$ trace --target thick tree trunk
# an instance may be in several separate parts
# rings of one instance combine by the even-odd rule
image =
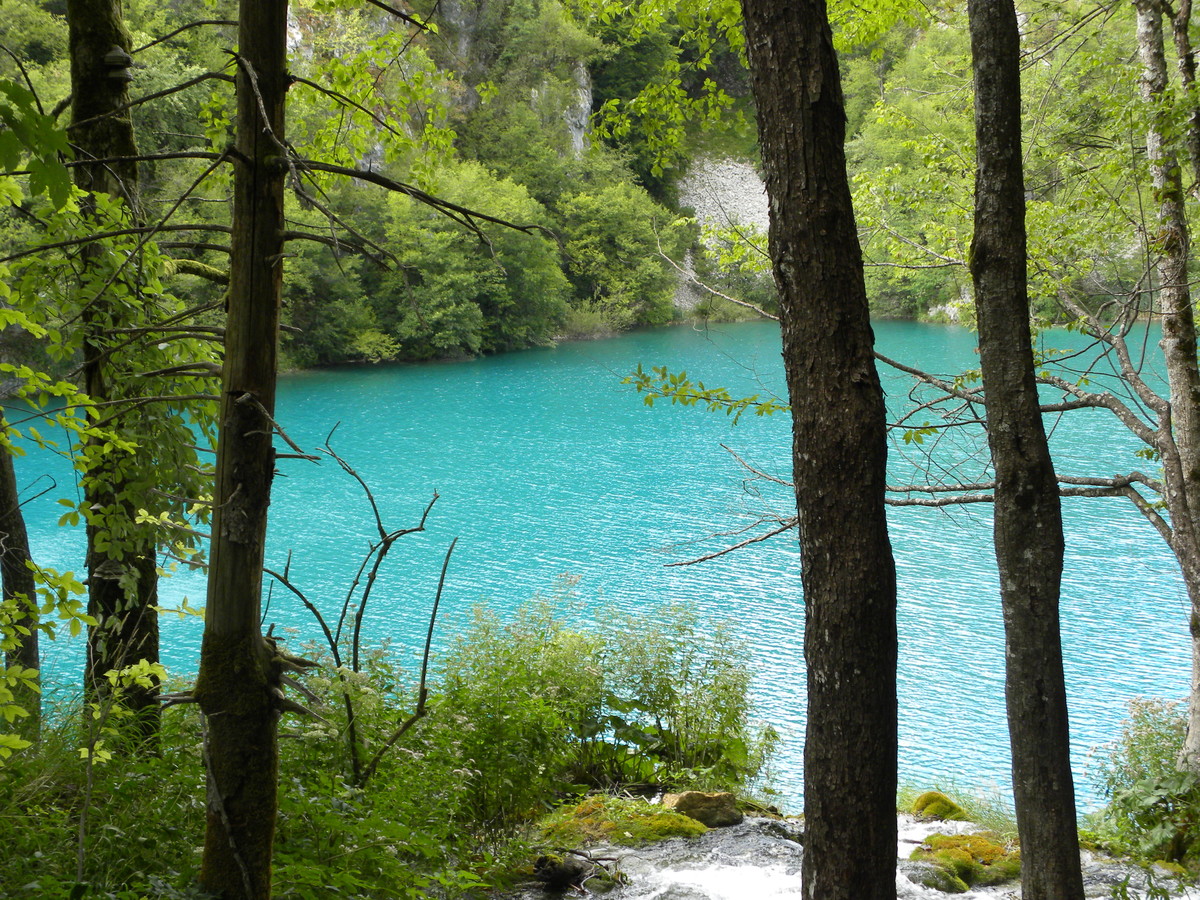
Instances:
[[[142,529],[122,527],[136,516],[136,504],[118,497],[122,493],[121,460],[101,459],[83,477],[87,517],[89,613],[99,624],[89,629],[85,687],[88,694],[101,695],[109,688],[104,673],[144,660],[158,663],[157,576],[154,539],[143,536],[128,539],[117,536]],[[76,183],[84,190],[120,199],[135,216],[138,202],[136,157],[137,150],[129,111],[113,112],[129,101],[126,79],[114,76],[120,69],[104,59],[114,49],[130,51],[130,37],[124,25],[121,0],[69,0],[67,7],[71,61],[72,119],[68,134],[81,159],[106,159],[106,163],[75,168]],[[84,391],[98,403],[119,397],[120,387],[113,384],[104,344],[107,329],[121,322],[120,301],[85,296],[81,318],[83,326]],[[134,732],[139,738],[152,739],[158,730],[157,689],[133,685],[124,690],[122,702],[137,714]],[[84,250],[85,263],[101,250],[90,248]]]
[[[260,632],[260,601],[264,547],[274,459],[272,443],[283,246],[284,107],[286,88],[287,0],[241,2],[237,83],[238,106],[231,272],[205,633],[196,696],[205,715],[208,788],[207,828],[201,874],[201,887],[228,900],[256,900],[270,896],[271,860],[276,810],[279,658]]]
[[[1197,340],[1187,272],[1190,244],[1179,159],[1169,142],[1168,110],[1162,108],[1168,83],[1162,23],[1163,7],[1159,0],[1133,0],[1137,15],[1137,37],[1143,68],[1142,93],[1151,108],[1147,150],[1155,192],[1159,200],[1157,232],[1150,246],[1156,257],[1162,328],[1161,347],[1167,374],[1170,414],[1160,430],[1166,505],[1171,517],[1173,550],[1182,567],[1192,607],[1191,626],[1193,661],[1187,734],[1180,758],[1183,766],[1200,771],[1200,536],[1197,519],[1200,514],[1200,369],[1197,364]]]
[[[39,638],[34,574],[28,564],[31,558],[26,527],[21,507],[13,460],[11,453],[0,450],[0,576],[4,602],[14,604],[23,612],[17,615],[13,624],[28,630],[29,634],[17,634],[17,646],[5,652],[7,666],[20,666],[27,669],[40,669]],[[25,739],[36,740],[40,729],[41,717],[40,695],[35,691],[21,690],[15,700],[30,715],[13,723]],[[0,430],[8,425],[0,415]]]
[[[783,352],[794,426],[794,462],[806,613],[805,648],[808,677],[808,718],[805,752],[805,816],[804,895],[812,900],[878,900],[895,897],[897,717],[896,684],[896,581],[884,507],[886,452],[884,399],[872,356],[873,340],[844,156],[845,115],[836,60],[824,0],[743,0],[748,51],[770,209],[770,247],[780,299]]]
[[[1012,0],[971,0],[968,4],[974,69],[977,152],[974,235],[970,257],[978,323],[982,377],[987,399],[987,431],[995,472],[994,536],[1006,635],[1006,695],[1012,755],[1013,787],[1022,853],[1022,895],[1030,900],[1082,900],[1083,895],[1060,636],[1059,605],[1064,544],[1058,487],[1039,407],[1029,322],[1024,187],[1021,138],[1020,48],[1017,18]]]

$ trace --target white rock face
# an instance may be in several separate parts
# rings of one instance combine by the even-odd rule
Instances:
[[[753,227],[765,233],[768,227],[768,203],[763,182],[751,164],[733,159],[700,159],[695,162],[691,170],[679,183],[680,205],[693,208],[701,224],[721,228],[734,224]]]
[[[587,68],[582,62],[578,62],[573,69],[573,77],[576,84],[575,101],[563,113],[564,120],[568,128],[572,151],[575,157],[580,157],[587,147],[588,133],[593,99],[592,82]]]

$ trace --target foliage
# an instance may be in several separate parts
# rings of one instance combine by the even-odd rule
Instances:
[[[664,619],[635,620],[617,614],[605,630],[570,630],[549,604],[541,602],[522,608],[508,623],[481,609],[472,630],[448,653],[434,710],[420,732],[430,737],[447,728],[442,740],[454,742],[456,758],[471,771],[466,807],[473,820],[502,824],[523,820],[536,810],[537,801],[571,784],[606,787],[627,784],[648,784],[666,787],[746,787],[762,772],[777,739],[772,729],[756,729],[750,721],[749,674],[741,661],[744,648],[725,626],[710,627],[682,610],[671,610]]]
[[[675,279],[658,256],[660,252],[677,259],[681,254],[684,233],[645,192],[631,185],[617,183],[591,193],[579,193],[565,199],[561,206],[568,274],[574,286],[578,304],[597,309],[612,328],[622,330],[636,324],[662,325],[672,319]]]
[[[1096,775],[1110,801],[1095,822],[1101,842],[1130,851],[1135,857],[1147,861],[1164,860],[1194,866],[1200,862],[1200,778],[1195,773],[1178,769],[1178,756],[1186,726],[1186,712],[1181,703],[1155,700],[1136,700],[1130,702],[1130,714],[1116,739],[1101,749],[1102,754],[1096,766]]]
[[[1129,702],[1129,714],[1116,738],[1096,751],[1093,777],[1109,798],[1147,778],[1158,779],[1174,774],[1178,770],[1177,759],[1186,729],[1186,713],[1183,702],[1148,699],[1136,699]]]
[[[648,373],[639,362],[636,369],[622,380],[622,384],[631,384],[641,394],[647,406],[653,406],[656,399],[669,399],[671,403],[686,406],[703,405],[709,412],[724,411],[736,425],[747,410],[753,411],[756,416],[768,416],[791,409],[789,405],[773,398],[762,399],[758,394],[734,398],[726,388],[706,388],[703,382],[692,382],[684,371],[673,373],[666,366],[654,367]]]
[[[385,277],[369,301],[382,331],[393,337],[405,358],[422,358],[491,352],[548,343],[565,316],[569,286],[559,266],[556,244],[544,233],[523,234],[506,229],[490,229],[484,241],[421,204],[402,196],[390,201],[388,228],[401,268]],[[546,219],[546,212],[518,183],[496,178],[476,163],[466,163],[442,170],[438,176],[443,198],[476,207],[518,224],[535,225]]]
[[[650,776],[670,786],[744,787],[762,766],[772,738],[750,726],[744,650],[726,626],[712,626],[678,610],[655,622],[612,616],[604,628],[569,628],[551,601],[537,601],[505,620],[486,610],[445,655],[430,686],[429,711],[384,759],[366,789],[353,786],[345,741],[345,710],[337,700],[344,687],[352,693],[356,724],[365,746],[378,746],[415,707],[415,680],[386,646],[364,651],[361,672],[334,669],[331,659],[305,677],[308,688],[327,700],[318,719],[288,717],[283,728],[274,895],[283,899],[466,896],[478,885],[501,882],[525,848],[514,827],[535,818],[569,792],[572,780],[587,776],[612,786]],[[203,730],[193,705],[178,706],[164,713],[161,756],[107,753],[103,742],[120,693],[105,700],[100,719],[66,711],[37,747],[13,758],[0,781],[0,831],[13,836],[8,864],[0,874],[0,896],[54,900],[74,896],[80,816],[85,818],[82,877],[98,895],[162,898],[187,896],[198,862],[190,847],[204,820]],[[703,830],[703,826],[640,802],[595,797],[558,817],[561,829],[612,830],[638,841]],[[144,799],[156,797],[154,828],[144,825]],[[149,673],[131,671],[112,678],[136,679]]]

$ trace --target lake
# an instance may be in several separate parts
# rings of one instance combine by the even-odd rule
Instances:
[[[794,532],[699,565],[666,568],[737,540],[711,536],[746,526],[765,512],[795,513],[791,491],[774,484],[745,485],[748,473],[721,445],[762,470],[790,477],[789,417],[746,417],[734,428],[725,416],[658,403],[651,409],[620,379],[638,364],[667,366],[735,394],[783,392],[778,330],[772,322],[663,329],[469,361],[329,370],[291,375],[281,381],[277,420],[305,449],[320,446],[334,426],[333,447],[371,484],[388,529],[415,525],[436,489],[440,497],[423,532],[404,537],[394,548],[367,611],[365,629],[372,643],[386,639],[416,664],[443,556],[451,539],[458,536],[438,627],[442,643],[464,630],[479,602],[507,609],[573,581],[575,616],[597,619],[614,607],[636,613],[676,602],[737,623],[751,650],[758,715],[784,733],[776,778],[794,812],[799,810],[804,717],[803,605],[799,553]],[[952,785],[1008,795],[1008,750],[1003,701],[1003,637],[988,504],[943,509],[891,509],[890,521],[899,577],[900,639],[900,778],[916,787]],[[1065,500],[1067,555],[1062,608],[1076,784],[1084,808],[1101,802],[1086,772],[1090,750],[1113,737],[1131,697],[1185,697],[1189,674],[1188,603],[1174,561],[1158,536],[1126,500]],[[291,578],[334,617],[375,526],[359,487],[334,464],[282,460],[271,510],[268,566],[281,569],[292,552]],[[1060,472],[1107,475],[1155,465],[1131,456],[1139,445],[1104,412],[1083,410],[1053,423],[1052,443]],[[974,336],[961,328],[878,321],[877,346],[888,356],[946,374],[977,366]],[[26,507],[35,555],[46,564],[80,568],[82,535],[53,527],[73,480],[64,465],[41,455],[18,460],[18,474],[24,484],[49,470],[61,487]],[[920,447],[893,436],[893,480],[909,481],[925,465],[978,477],[979,449],[958,430],[936,445],[933,463],[921,463]],[[163,621],[163,661],[182,674],[196,669],[200,623],[168,616]],[[274,590],[265,621],[300,631],[293,641],[320,636],[311,618],[287,592]],[[69,682],[81,663],[78,646],[44,644],[48,679]],[[199,576],[182,574],[162,584],[163,605],[203,604],[204,588]],[[883,372],[891,407],[902,409],[913,381]],[[1043,340],[1070,346],[1080,338],[1055,331]]]

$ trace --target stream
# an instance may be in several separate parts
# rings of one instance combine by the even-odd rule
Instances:
[[[595,846],[587,850],[594,859],[614,859],[615,863],[605,863],[626,877],[627,883],[606,892],[593,881],[585,883],[585,890],[612,900],[797,900],[801,895],[802,838],[795,822],[749,817],[740,825],[711,830],[695,839],[676,838],[636,848]],[[898,900],[915,900],[953,896],[965,900],[1015,900],[1022,895],[1016,882],[951,895],[920,883],[932,865],[908,858],[932,833],[969,833],[977,828],[971,823],[922,821],[903,815],[898,817],[898,858],[896,886]],[[1085,851],[1083,855],[1085,894],[1088,898],[1119,898],[1123,900],[1155,900],[1145,872],[1137,867]],[[1168,888],[1171,899],[1200,900],[1200,887],[1182,887],[1162,869],[1149,874],[1155,886]],[[541,885],[531,885],[503,896],[502,900],[544,900],[552,896],[581,896],[574,888],[563,894],[545,890]],[[1118,892],[1128,878],[1127,894]]]

